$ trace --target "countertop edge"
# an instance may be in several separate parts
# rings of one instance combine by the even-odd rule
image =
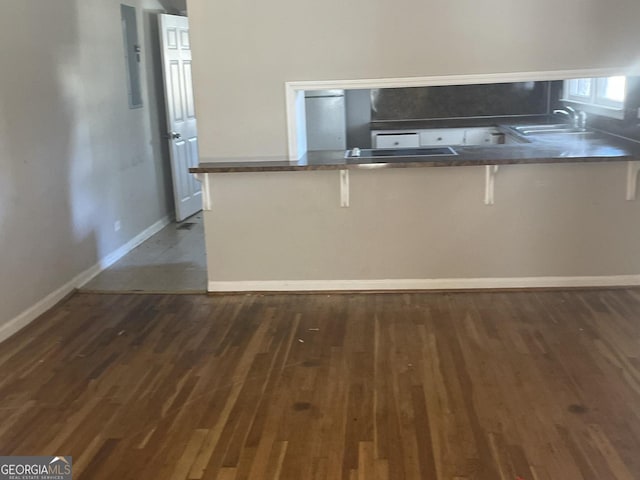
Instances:
[[[633,155],[622,155],[620,156],[557,157],[521,158],[499,159],[487,159],[477,160],[457,158],[419,161],[409,158],[404,162],[402,157],[394,158],[394,162],[344,163],[340,163],[309,165],[286,164],[278,165],[269,165],[270,162],[252,162],[244,165],[240,162],[234,165],[224,164],[204,163],[189,169],[189,173],[227,173],[260,172],[314,171],[333,170],[374,170],[392,168],[458,167],[475,166],[500,165],[582,163],[598,163],[615,162],[638,161],[640,157]]]

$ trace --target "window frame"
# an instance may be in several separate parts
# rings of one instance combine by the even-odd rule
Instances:
[[[625,105],[628,85],[625,81],[625,98],[622,102],[612,101],[599,94],[603,87],[603,80],[612,77],[593,77],[589,78],[577,78],[564,80],[563,85],[563,93],[561,101],[568,105],[592,114],[604,116],[617,119],[625,119]],[[591,94],[589,97],[585,96],[570,95],[572,82],[589,79],[591,83]]]

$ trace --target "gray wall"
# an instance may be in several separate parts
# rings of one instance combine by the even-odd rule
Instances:
[[[541,71],[627,66],[636,63],[640,36],[637,21],[640,16],[640,1],[620,0],[614,6],[600,0],[541,0],[533,2],[477,1],[411,0],[401,3],[385,0],[326,1],[321,3],[281,0],[274,2],[222,2],[207,0],[189,0],[195,62],[194,71],[202,157],[212,158],[286,156],[287,150],[284,81],[409,77],[457,74]]]
[[[151,20],[141,9],[161,9],[156,0],[130,0],[125,3],[138,7],[139,33],[143,42],[143,108],[134,110],[128,108],[119,0],[60,0],[54,1],[22,0],[18,2],[3,2],[0,20],[0,63],[3,67],[0,79],[0,326],[60,287],[172,211],[168,167],[160,136],[162,107],[156,100],[161,94],[151,51]],[[116,220],[122,221],[122,229],[116,233],[113,226]]]

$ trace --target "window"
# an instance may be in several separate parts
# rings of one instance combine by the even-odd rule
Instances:
[[[576,104],[576,107],[587,112],[621,119],[624,118],[624,105],[626,94],[626,76],[615,76],[613,77],[573,79],[564,81],[564,94],[562,100],[567,103],[572,104]]]

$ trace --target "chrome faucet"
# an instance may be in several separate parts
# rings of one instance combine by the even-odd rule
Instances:
[[[579,111],[578,114],[578,128],[582,129],[586,129],[587,115],[588,114],[584,111]]]
[[[571,119],[572,119],[573,123],[575,123],[575,120],[574,115],[568,110],[572,107],[568,107],[565,109],[557,109],[553,110],[553,114],[556,114],[565,115]]]
[[[574,128],[585,129],[586,127],[587,114],[583,111],[577,111],[570,106],[565,106],[565,109],[557,109],[553,111],[553,114],[559,114],[568,116],[571,121],[571,123]]]

